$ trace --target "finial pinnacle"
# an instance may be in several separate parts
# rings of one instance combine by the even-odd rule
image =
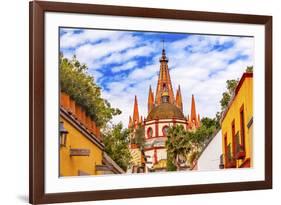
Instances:
[[[166,57],[165,46],[164,42],[165,43],[164,39],[163,38],[162,42],[163,46],[161,59],[160,57],[159,61],[162,62],[168,62],[168,58]]]
[[[164,57],[166,57],[165,48],[165,42],[163,38],[162,43],[163,48],[162,51],[162,57],[166,58]]]

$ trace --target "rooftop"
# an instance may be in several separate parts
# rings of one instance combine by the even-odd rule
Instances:
[[[179,108],[174,105],[170,103],[162,103],[151,110],[147,117],[147,120],[162,119],[170,119],[174,118],[179,119],[185,119],[185,118],[182,112]]]

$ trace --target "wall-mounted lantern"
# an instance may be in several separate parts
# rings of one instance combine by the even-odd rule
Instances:
[[[59,132],[60,130],[60,146],[66,146],[67,136],[68,132],[69,133],[65,128],[63,122],[64,121],[60,121]]]

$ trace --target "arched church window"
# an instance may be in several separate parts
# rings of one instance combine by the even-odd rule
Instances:
[[[166,83],[163,83],[163,91],[167,91]]]
[[[163,134],[163,136],[167,136],[168,132],[168,128],[170,128],[168,126],[164,126],[162,130]]]
[[[151,127],[149,127],[147,131],[147,137],[150,138],[152,137],[153,133],[153,131]]]

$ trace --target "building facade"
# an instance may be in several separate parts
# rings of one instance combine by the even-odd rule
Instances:
[[[155,95],[150,85],[148,96],[148,101],[147,106],[148,110],[145,118],[141,117],[138,110],[137,96],[135,96],[133,115],[129,117],[129,123],[128,127],[135,129],[141,124],[144,128],[145,141],[144,154],[146,161],[146,171],[165,171],[166,169],[167,151],[165,147],[165,143],[167,139],[167,131],[169,127],[177,125],[183,125],[184,128],[188,130],[196,130],[200,125],[200,118],[199,113],[197,116],[196,110],[195,99],[192,94],[191,109],[191,114],[186,116],[183,114],[183,104],[181,90],[179,85],[175,96],[174,93],[168,66],[168,59],[166,56],[165,50],[163,47],[161,59],[159,59],[160,67]],[[135,152],[136,146],[131,144],[131,150]],[[135,164],[140,163],[136,161]]]
[[[94,121],[88,116],[86,114],[82,107],[81,107],[65,93],[60,93],[60,137],[59,144],[59,176],[63,177],[70,176],[93,175],[109,174],[112,173],[116,174],[125,172],[104,152],[104,145],[101,136],[99,127],[97,127]]]
[[[253,167],[252,158],[253,118],[253,72],[245,72],[242,76],[235,90],[234,96],[230,102],[228,107],[223,114],[221,119],[222,139],[222,145],[223,157],[224,168],[234,168]]]

